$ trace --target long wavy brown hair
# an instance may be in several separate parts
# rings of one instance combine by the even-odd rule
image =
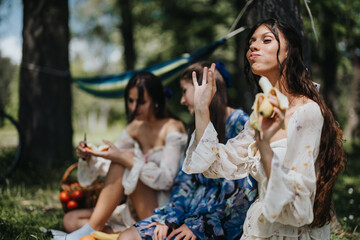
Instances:
[[[216,68],[215,73],[216,84],[217,90],[211,102],[209,107],[210,115],[210,119],[214,126],[217,132],[218,136],[219,142],[225,143],[225,124],[226,118],[227,96],[226,84],[223,77]],[[191,65],[180,75],[180,80],[186,81],[193,84],[192,77],[192,72],[196,72],[196,77],[200,86],[201,84],[204,66],[205,67],[211,68],[211,62],[204,61],[198,62]]]
[[[295,29],[288,24],[276,19],[269,19],[255,25],[249,32],[248,41],[259,26],[263,25],[267,26],[274,35],[279,45],[280,50],[279,32],[281,32],[286,40],[288,54],[286,59],[280,64],[278,53],[277,51],[278,66],[284,82],[280,84],[286,91],[295,96],[305,96],[317,103],[321,110],[324,120],[321,137],[319,154],[315,164],[317,174],[316,193],[313,209],[314,217],[311,227],[321,227],[330,222],[334,212],[332,205],[332,197],[335,181],[340,172],[345,168],[345,155],[343,149],[343,135],[338,123],[330,110],[326,105],[318,90],[312,82],[310,74],[304,63],[302,55],[302,49],[301,38]],[[245,56],[245,72],[249,80],[258,80],[259,76],[252,74],[250,65]],[[246,49],[249,49],[249,44]]]

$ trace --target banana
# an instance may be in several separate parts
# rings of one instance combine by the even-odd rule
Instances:
[[[264,96],[260,105],[258,109],[258,111],[262,116],[266,118],[270,116],[271,116],[271,115],[273,111],[273,107],[269,100],[267,96]],[[260,101],[260,96],[259,99]]]
[[[260,86],[263,91],[263,93],[258,93],[256,96],[255,101],[252,107],[253,112],[251,113],[250,118],[250,125],[255,129],[261,132],[262,132],[262,130],[259,124],[258,115],[259,114],[266,118],[271,116],[273,112],[273,106],[268,99],[268,95],[271,94],[276,96],[279,103],[279,106],[281,110],[287,109],[289,104],[288,98],[277,89],[272,86],[270,82],[267,78],[263,76],[263,77],[260,78],[259,83]],[[282,127],[285,129],[285,126]],[[261,102],[260,104],[258,103]]]
[[[117,239],[119,236],[119,234],[109,234],[99,231],[95,231],[90,234],[90,235],[94,237],[98,240],[117,240]]]

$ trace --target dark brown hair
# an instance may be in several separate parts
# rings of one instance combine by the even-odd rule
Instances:
[[[226,110],[227,104],[227,99],[226,84],[222,76],[216,68],[215,73],[216,84],[217,90],[211,102],[209,107],[210,115],[210,119],[216,130],[218,135],[219,142],[224,143],[226,134],[225,133]],[[198,83],[201,84],[202,80],[204,66],[205,67],[211,68],[211,62],[202,61],[204,62],[199,62],[191,65],[184,71],[180,77],[180,79],[188,82],[193,83],[192,78],[192,72],[196,72],[196,75]]]
[[[321,110],[324,120],[321,136],[320,145],[320,150],[315,164],[317,172],[316,194],[313,209],[314,215],[314,219],[310,226],[313,227],[321,227],[330,222],[333,214],[332,199],[333,188],[337,177],[344,168],[345,164],[345,157],[342,145],[343,143],[342,132],[330,109],[326,105],[323,99],[311,80],[311,77],[303,61],[301,39],[296,30],[288,24],[275,19],[270,19],[259,23],[250,30],[248,41],[259,26],[264,25],[273,33],[279,45],[280,50],[279,32],[281,32],[285,38],[288,52],[285,60],[280,65],[279,58],[279,49],[277,55],[279,69],[284,81],[280,84],[288,92],[296,96],[305,96],[317,103]],[[246,59],[245,64],[245,70],[248,78],[258,80],[259,76],[255,75],[251,72],[251,68],[249,63]],[[248,44],[246,51],[250,48]]]
[[[144,97],[144,90],[145,88],[151,100],[152,111],[157,119],[165,118],[170,116],[170,114],[167,110],[166,105],[166,98],[161,80],[160,78],[156,76],[149,72],[138,72],[130,79],[125,89],[125,94],[124,92],[126,114],[128,122],[130,122],[133,120],[138,107],[138,104],[142,102]],[[135,86],[138,90],[138,95],[139,93],[137,104],[134,112],[132,113],[130,112],[127,104],[129,96],[129,91]]]

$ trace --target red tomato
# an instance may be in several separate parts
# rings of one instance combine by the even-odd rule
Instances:
[[[77,182],[73,182],[75,183],[70,184],[70,188],[73,190],[74,190],[80,187],[80,184]]]
[[[77,200],[79,200],[83,198],[83,193],[81,189],[77,189],[75,190],[71,193],[71,195],[72,199]]]
[[[71,200],[67,202],[67,208],[68,210],[72,210],[78,208],[78,203],[76,201],[72,200]]]
[[[66,191],[61,191],[59,197],[61,202],[68,202],[70,199],[70,197]]]

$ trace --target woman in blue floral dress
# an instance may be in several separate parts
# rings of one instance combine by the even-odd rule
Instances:
[[[148,240],[153,239],[158,240],[179,238],[176,239],[214,239],[219,240],[224,239],[228,240],[239,239],[242,233],[242,226],[248,209],[256,197],[257,193],[257,183],[250,175],[247,178],[235,180],[217,179],[209,179],[200,174],[195,174],[189,175],[180,170],[175,180],[170,202],[154,210],[154,215],[144,220],[139,222],[129,229],[120,234],[119,239],[137,239]],[[249,117],[243,110],[226,107],[227,98],[226,91],[226,85],[229,85],[229,78],[225,84],[224,78],[228,75],[222,66],[217,64],[217,71],[215,73],[217,91],[210,106],[211,117],[216,123],[219,141],[225,142],[229,139],[234,137],[242,130],[245,123]],[[180,82],[182,93],[181,104],[187,106],[190,113],[194,115],[193,102],[193,94],[194,88],[192,80],[192,73],[195,72],[198,80],[202,74],[204,67],[210,67],[210,62],[202,62],[191,65],[182,75]],[[223,119],[219,116],[225,116]]]

